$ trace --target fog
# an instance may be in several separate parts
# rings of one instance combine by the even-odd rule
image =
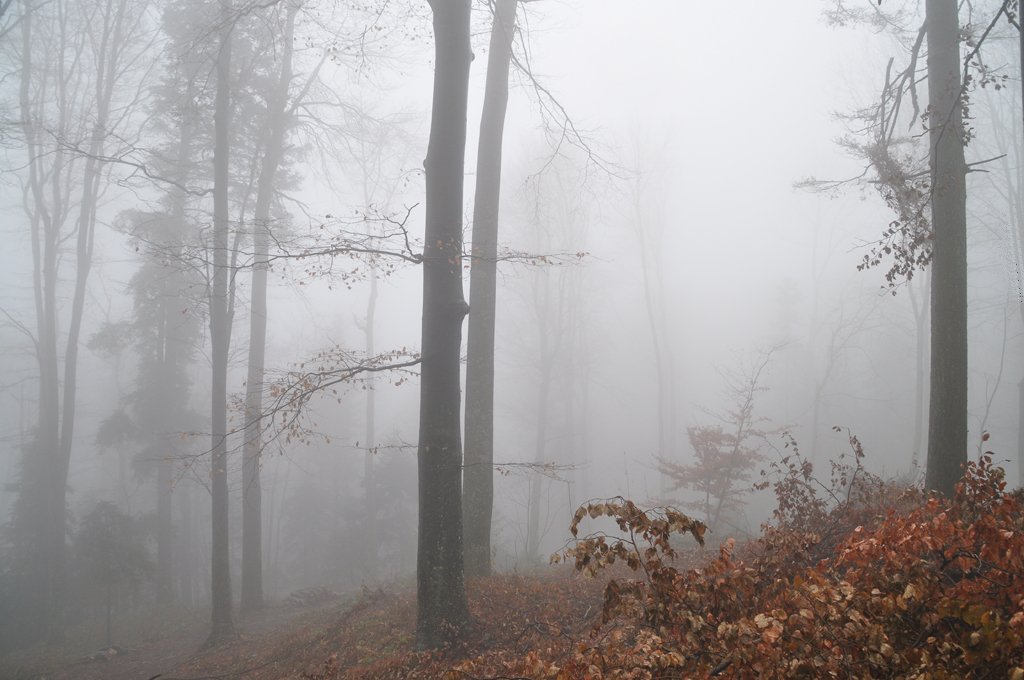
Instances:
[[[210,570],[218,440],[226,459],[229,593],[243,616],[243,493],[257,484],[261,587],[253,608],[322,589],[337,593],[411,584],[416,577],[423,261],[434,44],[427,2],[356,2],[196,3],[181,0],[4,3],[0,24],[0,231],[0,652],[32,646],[59,628],[92,632],[110,614],[116,639],[149,611],[206,612],[216,598]],[[864,445],[864,467],[888,479],[923,480],[928,432],[928,266],[889,284],[890,256],[874,267],[858,267],[897,216],[881,195],[876,172],[855,148],[872,134],[860,113],[875,108],[890,60],[903,69],[920,19],[912,2],[885,27],[869,19],[891,3],[755,2],[551,0],[519,4],[501,165],[494,365],[493,506],[489,560],[495,571],[539,571],[566,542],[573,511],[587,499],[623,496],[645,505],[677,504],[711,526],[710,541],[752,536],[770,517],[770,494],[749,489],[793,445],[827,477],[829,461],[852,456],[851,435]],[[993,82],[968,86],[968,456],[991,449],[1014,485],[1023,479],[1018,386],[1024,373],[1021,265],[1021,89],[1017,32],[1003,23],[985,39],[984,64]],[[475,1],[464,176],[462,273],[470,317],[474,195],[492,11]],[[695,470],[701,429],[716,426],[752,455],[733,508],[711,515],[697,487],[680,481]],[[216,244],[215,113],[222,36],[231,41],[226,250]],[[265,356],[255,386],[262,403],[251,411],[253,275],[267,263]],[[908,167],[928,173],[928,132],[905,101],[895,135]],[[215,337],[226,329],[227,428],[221,437],[210,412],[217,393]],[[91,531],[117,536],[115,567],[90,552]],[[55,500],[49,479],[66,445],[66,495]],[[846,4],[870,17],[836,26],[825,13]],[[243,463],[257,414],[259,478]],[[998,3],[981,3],[971,30],[980,35]],[[216,322],[217,271],[225,275],[223,328]],[[286,58],[290,81],[278,92]],[[254,237],[270,238],[263,256]]]

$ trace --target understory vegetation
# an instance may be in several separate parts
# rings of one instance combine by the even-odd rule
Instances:
[[[496,576],[470,582],[470,604],[475,628],[462,646],[420,653],[413,650],[413,598],[396,598],[352,617],[327,660],[302,676],[310,680],[345,678],[760,678],[805,677],[1024,678],[1024,517],[1021,492],[1007,493],[1004,474],[988,454],[968,466],[954,498],[926,497],[914,486],[886,482],[862,469],[859,447],[853,463],[833,465],[830,482],[817,480],[812,465],[791,448],[764,481],[778,497],[774,520],[757,539],[740,544],[729,538],[713,549],[703,524],[671,509],[644,510],[623,498],[585,504],[577,511],[570,530],[579,537],[552,561],[572,564],[578,576],[569,579],[559,567],[547,576]],[[596,530],[583,536],[581,527],[590,521]]]

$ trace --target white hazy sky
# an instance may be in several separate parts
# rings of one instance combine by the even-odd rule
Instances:
[[[782,297],[790,294],[798,317],[807,324],[816,295],[819,312],[839,309],[848,291],[878,289],[882,272],[856,273],[856,241],[873,238],[891,218],[873,193],[824,197],[793,189],[793,183],[807,177],[836,178],[856,174],[861,168],[833,143],[845,131],[833,114],[865,105],[875,98],[888,57],[899,56],[891,41],[862,29],[828,27],[822,17],[825,0],[735,0],[729,3],[692,0],[547,0],[528,4],[531,59],[536,74],[609,157],[628,158],[631,137],[651,148],[664,224],[661,253],[667,272],[669,327],[680,348],[684,409],[690,412],[718,389],[714,368],[773,340]],[[637,352],[621,329],[646,333],[639,293],[638,253],[630,240],[630,227],[608,207],[602,205],[589,229],[587,248],[597,256],[591,265],[601,281],[602,322],[615,325],[603,339],[602,357],[618,363],[601,367],[608,377],[634,373]],[[362,342],[351,321],[365,310],[364,289],[327,291],[318,283],[301,299],[283,289],[274,290],[269,354],[289,362],[332,341]],[[4,219],[0,232],[10,247],[0,248],[0,279],[5,299],[29,313],[28,240],[15,186],[0,189]],[[419,273],[413,270],[382,285],[377,348],[419,345]],[[513,203],[536,144],[538,115],[525,84],[512,93],[506,136],[506,204]],[[403,74],[386,78],[397,89],[388,96],[426,114],[430,106],[430,44],[424,42],[421,63],[402,67]],[[651,423],[635,404],[619,403],[623,417],[605,436],[609,447],[637,450],[649,445],[634,438]],[[466,171],[473,172],[487,55],[481,50],[473,66]],[[340,200],[320,189],[308,193],[313,214],[338,213]],[[619,386],[624,402],[649,397],[650,375],[642,372],[632,383]],[[881,385],[882,399],[906,399],[906,384]],[[420,124],[412,158],[423,158],[428,125]],[[115,260],[127,257],[108,233],[106,255]],[[472,176],[467,178],[467,201],[472,197]],[[422,208],[413,221],[422,229]],[[416,423],[405,422],[406,436]],[[650,342],[645,334],[632,342]],[[15,426],[8,418],[4,433]]]

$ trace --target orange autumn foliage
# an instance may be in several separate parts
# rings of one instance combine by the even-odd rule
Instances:
[[[645,575],[624,588],[614,580],[606,592],[604,620],[624,627],[600,644],[582,643],[573,659],[559,668],[556,678],[686,678],[711,676],[745,678],[840,677],[963,678],[981,677],[1022,678],[1024,662],[1024,513],[1020,494],[1007,494],[1002,470],[987,456],[969,466],[953,500],[932,497],[908,508],[873,508],[883,513],[874,526],[858,526],[838,544],[832,555],[812,565],[786,569],[779,565],[803,565],[816,534],[790,526],[770,529],[739,558],[730,540],[706,566],[682,570],[666,564],[664,551],[642,552],[638,573]],[[586,545],[591,560],[574,548],[577,570],[586,570],[594,558],[592,545]],[[837,509],[864,513],[871,505]],[[815,529],[828,530],[828,517]]]
[[[589,517],[614,521],[619,530],[582,536],[559,557],[587,576],[611,576],[605,585],[595,579],[495,577],[477,582],[470,598],[477,627],[464,646],[427,653],[407,650],[355,663],[339,658],[308,678],[402,678],[599,680],[603,679],[884,677],[891,678],[1024,678],[1024,494],[1007,492],[1003,473],[987,456],[968,466],[954,498],[924,497],[920,492],[884,483],[856,467],[837,467],[834,485],[819,485],[830,501],[818,502],[808,469],[795,459],[772,485],[782,508],[760,538],[740,546],[729,540],[713,552],[682,547],[681,533],[703,541],[704,525],[672,510],[643,510],[621,497],[579,508],[572,525],[574,535]]]

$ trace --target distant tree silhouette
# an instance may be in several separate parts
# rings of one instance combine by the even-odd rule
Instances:
[[[105,606],[106,628],[106,647],[114,644],[112,629],[113,608],[116,589],[120,586],[138,583],[151,577],[153,566],[145,541],[145,535],[137,519],[126,514],[111,502],[100,501],[83,517],[74,541],[74,553],[78,576],[84,581],[86,586],[100,593]]]

